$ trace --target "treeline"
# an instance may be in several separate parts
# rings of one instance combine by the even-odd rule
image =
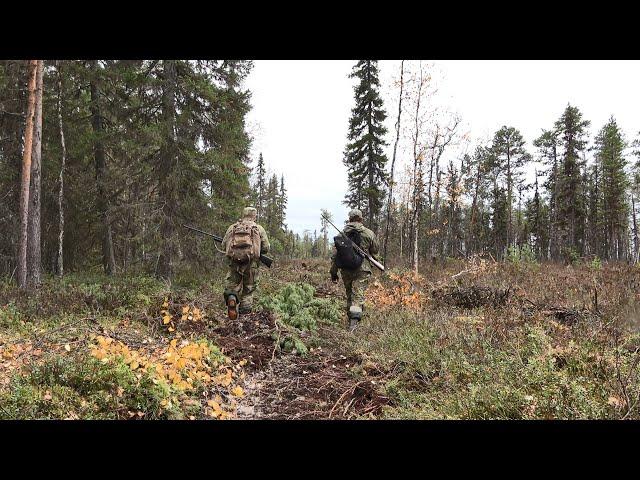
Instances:
[[[237,218],[252,195],[250,184],[250,137],[245,124],[251,94],[241,85],[253,66],[251,61],[204,61],[154,60],[134,61],[84,60],[70,61],[0,61],[0,273],[20,277],[20,215],[26,211],[20,200],[22,191],[28,193],[28,283],[37,285],[41,271],[61,274],[68,269],[96,269],[107,273],[143,271],[170,279],[179,261],[197,266],[214,261],[214,244],[181,228],[182,223],[196,223],[200,228],[223,233],[226,226]]]
[[[322,225],[320,237],[317,231],[312,232],[305,230],[301,234],[289,229],[286,223],[286,212],[288,200],[284,176],[268,172],[268,167],[261,152],[257,160],[252,176],[250,202],[256,207],[258,215],[257,221],[266,229],[270,241],[272,253],[289,258],[307,258],[329,255],[331,247],[327,234],[328,230],[325,221],[321,220]],[[331,218],[330,213],[322,209],[323,213]]]
[[[407,68],[403,60],[395,87],[398,100],[391,163],[384,152],[387,132],[383,125],[386,114],[380,94],[377,61],[362,60],[355,65],[352,75],[357,81],[344,162],[348,169],[350,189],[344,201],[347,206],[362,209],[369,224],[379,234],[386,257],[418,267],[419,261],[447,257],[464,257],[472,254],[489,255],[497,259],[524,255],[543,260],[570,261],[587,256],[597,256],[602,259],[638,261],[637,197],[640,190],[640,144],[638,139],[630,143],[613,117],[590,138],[590,123],[575,106],[567,105],[557,120],[532,141],[532,150],[516,127],[504,126],[485,142],[468,148],[468,153],[458,156],[451,147],[462,145],[469,137],[461,131],[461,117],[433,106],[435,86],[428,68],[417,62]],[[398,144],[404,142],[405,155],[398,157]],[[404,170],[397,172],[397,164],[403,159]],[[526,172],[535,173],[533,180],[527,180]]]

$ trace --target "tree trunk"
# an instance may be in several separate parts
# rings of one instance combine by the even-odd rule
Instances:
[[[394,172],[397,148],[399,142],[400,130],[400,125],[402,108],[403,86],[404,60],[401,61],[400,84],[400,88],[398,106],[398,114],[396,124],[396,137],[393,152],[389,183],[389,192],[387,204],[387,216],[386,221],[384,242],[383,257],[386,262],[387,256],[387,250],[392,199],[393,199],[393,192]]]
[[[174,190],[175,179],[173,169],[176,162],[175,146],[177,141],[176,134],[176,120],[175,116],[176,110],[175,92],[177,78],[175,61],[171,60],[163,61],[164,69],[163,103],[164,135],[164,140],[161,152],[161,159],[159,185],[159,191],[163,198],[162,215],[162,221],[160,231],[163,242],[162,250],[158,259],[156,274],[159,278],[170,279],[173,273],[174,239],[174,217],[176,208]]]
[[[102,115],[101,113],[99,95],[100,95],[98,78],[99,72],[97,60],[94,60],[92,67],[93,73],[90,84],[92,125],[95,138],[94,146],[97,192],[97,209],[101,220],[102,228],[101,234],[102,240],[102,260],[104,271],[108,276],[114,274],[116,269],[112,238],[112,233],[109,215],[109,202],[107,196],[105,183],[106,179],[106,156],[104,147]]]
[[[64,211],[63,207],[64,191],[64,172],[66,164],[66,149],[63,126],[62,111],[62,74],[58,65],[58,98],[57,104],[59,129],[61,145],[61,166],[59,176],[58,207],[59,211],[59,223],[58,242],[57,263],[56,274],[61,278],[64,274],[63,249],[64,231]]]
[[[507,140],[507,200],[508,212],[507,235],[506,244],[508,249],[512,244],[512,195],[513,185],[512,175],[511,168],[510,149],[511,145]]]
[[[419,118],[423,81],[422,67],[420,63],[420,76],[418,82],[418,86],[416,99],[415,118],[415,128],[413,142],[414,170],[413,171],[413,213],[412,218],[413,240],[413,251],[412,266],[415,273],[418,273],[419,254],[418,249],[418,235],[420,215],[419,216],[420,196],[422,192],[422,152],[418,153],[418,145],[420,130],[420,123]]]
[[[36,91],[33,140],[32,151],[31,173],[29,195],[28,235],[27,254],[27,283],[30,288],[39,286],[41,282],[41,164],[42,142],[42,112],[43,90],[43,60],[38,60],[36,72]]]
[[[17,277],[18,284],[21,289],[27,289],[27,253],[28,231],[29,197],[31,170],[31,164],[33,137],[36,103],[36,80],[38,65],[38,60],[29,60],[29,66],[28,89],[28,99],[26,119],[21,180],[21,186],[19,210],[20,220],[20,233],[18,254]]]
[[[476,228],[475,226],[477,218],[478,210],[478,200],[481,177],[481,172],[480,159],[476,166],[476,175],[473,198],[471,209],[471,216],[469,232],[468,232],[470,240],[469,243],[469,249],[472,253],[476,253],[479,249],[479,238],[476,237]]]
[[[635,204],[635,198],[633,193],[631,197],[632,201],[632,208],[633,230],[634,245],[633,258],[633,262],[638,262],[639,248],[639,243],[637,223]]]

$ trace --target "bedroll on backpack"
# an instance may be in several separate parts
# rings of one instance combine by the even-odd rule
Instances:
[[[359,268],[363,261],[363,257],[359,255],[353,247],[352,242],[342,236],[334,236],[334,242],[336,249],[336,267],[349,270],[355,270]],[[350,234],[349,238],[359,245],[361,240],[359,234],[351,236]]]
[[[260,257],[261,239],[257,225],[252,222],[242,221],[234,224],[227,246],[226,255],[235,262],[242,263],[246,263]]]

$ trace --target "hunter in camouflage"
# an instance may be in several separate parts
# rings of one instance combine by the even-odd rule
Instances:
[[[336,263],[336,253],[332,257],[332,265],[330,271],[331,278],[334,283],[338,281],[338,272],[339,270],[345,287],[347,298],[347,313],[349,320],[349,328],[353,331],[362,317],[363,313],[364,296],[370,278],[372,274],[372,269],[371,264],[367,258],[364,258],[359,268],[352,270],[338,267]],[[361,242],[360,246],[364,251],[369,253],[378,261],[379,246],[377,239],[373,231],[365,227],[362,223],[363,218],[360,210],[356,209],[349,212],[349,221],[342,231],[348,236],[351,232],[356,231],[360,234]]]
[[[228,309],[229,317],[233,319],[237,318],[237,312],[236,306],[239,301],[239,314],[251,313],[253,305],[253,295],[256,289],[259,278],[259,256],[254,256],[249,262],[237,262],[227,256],[228,268],[228,272],[225,281],[224,299]],[[270,251],[270,246],[266,231],[262,226],[256,223],[257,211],[254,207],[246,207],[243,211],[243,216],[241,220],[228,228],[223,239],[222,246],[225,251],[228,251],[230,239],[235,226],[239,223],[244,221],[251,225],[255,225],[259,234],[260,250],[259,254],[266,254]]]

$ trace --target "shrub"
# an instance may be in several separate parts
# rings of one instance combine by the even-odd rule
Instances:
[[[162,382],[155,381],[147,374],[137,374],[122,361],[106,364],[86,355],[65,357],[52,356],[26,374],[18,374],[12,377],[10,389],[0,396],[0,403],[3,407],[0,411],[0,418],[29,419],[59,419],[64,418],[105,419],[128,418],[128,412],[143,412],[146,419],[169,418],[182,418],[179,409],[166,406],[171,394],[169,386]]]
[[[9,303],[5,306],[0,305],[0,328],[18,328],[24,323],[20,311],[16,307],[14,303]]]
[[[276,293],[269,296],[263,296],[258,303],[261,308],[272,312],[285,324],[303,331],[317,331],[318,321],[336,323],[340,322],[341,314],[337,302],[330,299],[314,298],[315,290],[311,285],[304,283],[288,283]]]
[[[596,255],[590,263],[589,266],[590,269],[598,271],[602,269],[602,263],[601,259],[597,256]]]
[[[516,265],[530,264],[538,264],[537,260],[536,255],[532,248],[527,244],[518,246],[518,245],[508,247],[506,258],[507,261]]]
[[[280,347],[286,351],[293,351],[303,355],[307,353],[307,348],[296,331],[305,332],[315,332],[318,327],[318,322],[339,323],[341,318],[341,312],[336,300],[328,299],[314,298],[315,289],[307,283],[287,283],[275,293],[263,296],[258,302],[260,308],[273,312],[276,316],[277,320],[294,329],[287,332],[280,340]]]

